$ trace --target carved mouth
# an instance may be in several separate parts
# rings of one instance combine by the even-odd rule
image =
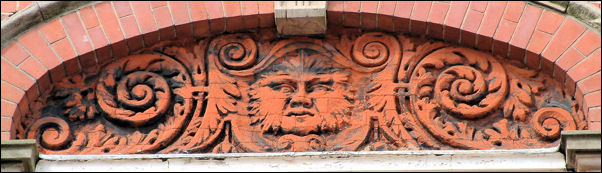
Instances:
[[[314,113],[310,112],[312,111],[303,110],[301,111],[289,111],[284,115],[289,116],[314,116]]]

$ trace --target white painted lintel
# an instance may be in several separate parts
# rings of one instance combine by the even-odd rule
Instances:
[[[457,150],[409,151],[359,152],[318,152],[296,153],[249,153],[227,154],[157,154],[135,155],[40,155],[41,160],[37,164],[36,171],[140,171],[249,171],[261,172],[266,171],[289,171],[293,172],[320,171],[566,171],[564,157],[555,147],[550,149],[512,150],[483,150],[461,151]]]

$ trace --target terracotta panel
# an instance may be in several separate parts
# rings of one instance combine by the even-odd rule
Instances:
[[[40,151],[45,154],[78,154],[211,153],[341,151],[373,151],[439,149],[473,149],[478,150],[501,149],[547,148],[558,146],[561,125],[564,130],[585,129],[588,123],[577,102],[586,103],[586,107],[599,106],[599,90],[579,95],[582,89],[578,89],[575,102],[570,94],[561,95],[567,88],[547,74],[474,49],[455,46],[429,39],[353,29],[333,28],[336,32],[330,32],[323,38],[303,37],[279,38],[273,29],[244,33],[224,34],[202,40],[186,39],[163,41],[150,45],[153,35],[174,32],[166,30],[135,36],[127,40],[127,49],[134,55],[127,55],[99,66],[94,63],[96,57],[100,60],[108,46],[63,63],[70,74],[67,80],[50,83],[46,74],[25,93],[27,101],[20,101],[19,110],[25,112],[22,119],[10,124],[5,120],[3,125],[14,125],[16,139],[35,138],[40,140]],[[8,84],[3,83],[3,99],[11,101],[23,97],[4,92]],[[17,69],[3,59],[3,73],[16,73]],[[114,50],[125,49],[124,41],[110,46]],[[547,101],[562,104],[557,106],[540,104]],[[196,30],[210,25],[197,22]],[[17,108],[13,107],[2,111],[7,114]],[[23,66],[34,67],[27,59]],[[80,63],[83,72],[77,72]]]

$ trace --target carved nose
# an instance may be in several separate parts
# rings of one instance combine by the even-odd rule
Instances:
[[[306,108],[310,108],[312,107],[312,103],[311,99],[308,98],[303,96],[293,96],[290,103],[291,107],[298,107],[302,106]]]

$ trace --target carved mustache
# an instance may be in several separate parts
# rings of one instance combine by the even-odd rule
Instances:
[[[308,109],[302,108],[294,108],[292,109],[286,110],[284,113],[284,115],[289,116],[301,116],[306,115],[313,116],[317,114],[313,111]]]

